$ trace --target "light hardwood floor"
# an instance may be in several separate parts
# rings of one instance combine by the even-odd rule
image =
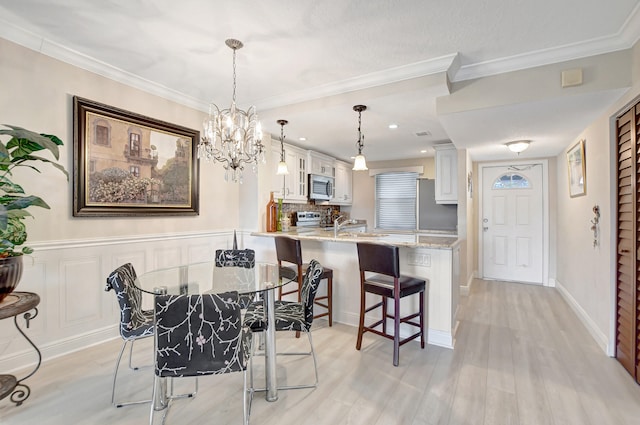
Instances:
[[[428,345],[423,351],[415,341],[401,347],[400,367],[392,367],[392,341],[366,334],[361,352],[355,351],[356,329],[339,324],[329,328],[324,321],[316,321],[313,336],[318,357],[321,383],[317,389],[280,391],[278,402],[266,402],[262,394],[255,394],[250,423],[267,425],[308,424],[404,424],[411,425],[442,424],[499,425],[503,424],[542,425],[550,424],[611,425],[640,425],[640,388],[614,359],[608,358],[598,347],[555,289],[534,286],[476,280],[469,296],[462,297],[455,351]],[[109,404],[112,370],[121,341],[115,340],[49,361],[28,382],[33,394],[18,408],[6,399],[0,401],[0,422],[4,425],[31,424],[143,424],[148,421],[149,405],[114,408]],[[242,424],[241,373],[201,378],[198,397],[174,402],[167,419],[167,424]],[[126,398],[150,397],[152,369],[133,373],[123,367],[120,377],[120,396]],[[291,384],[312,378],[310,358],[279,357],[279,381]],[[296,350],[305,346],[306,338],[297,339],[287,333],[278,333],[278,350]],[[151,362],[152,340],[137,345],[136,361]],[[191,382],[183,382],[179,389],[189,390]],[[260,375],[261,359],[257,357],[256,374]]]

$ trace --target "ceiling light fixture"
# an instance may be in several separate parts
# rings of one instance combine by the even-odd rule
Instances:
[[[504,144],[509,148],[509,150],[518,154],[522,152],[528,148],[531,141],[527,140],[517,140],[510,142]]]
[[[278,164],[276,175],[288,175],[289,173],[287,165],[285,161],[284,142],[284,138],[285,138],[283,130],[284,129],[284,125],[288,124],[288,120],[284,120],[280,119],[282,120],[277,120],[277,122],[281,127],[281,134],[280,138],[281,146],[280,162]]]
[[[358,154],[355,158],[354,165],[352,170],[357,171],[361,171],[368,170],[365,157],[362,154],[362,150],[364,146],[364,136],[361,131],[361,113],[368,108],[364,105],[355,105],[353,108],[354,111],[358,112],[358,140],[356,143],[358,150]]]
[[[242,182],[242,173],[244,169],[244,164],[251,164],[255,173],[257,161],[266,162],[263,144],[261,126],[257,116],[255,106],[250,106],[246,112],[236,107],[236,51],[243,47],[243,42],[233,39],[226,39],[225,44],[233,50],[233,96],[230,108],[221,110],[213,103],[210,103],[208,117],[203,121],[204,134],[198,145],[198,158],[203,158],[209,161],[220,162],[224,164],[225,172],[225,181]]]
[[[389,124],[388,128],[391,129],[396,129],[398,128],[398,124]]]

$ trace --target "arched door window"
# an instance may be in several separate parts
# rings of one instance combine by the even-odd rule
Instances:
[[[524,176],[520,174],[516,173],[507,173],[498,177],[494,182],[491,188],[495,190],[508,189],[525,189],[531,187],[530,181]]]

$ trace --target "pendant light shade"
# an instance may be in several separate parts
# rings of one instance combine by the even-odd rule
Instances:
[[[356,143],[358,150],[358,154],[355,158],[354,165],[352,170],[356,171],[360,171],[369,170],[366,164],[366,160],[362,152],[363,147],[364,149],[364,136],[361,131],[361,113],[368,108],[364,105],[355,105],[353,108],[354,111],[358,112],[358,139]]]
[[[284,142],[284,138],[285,138],[283,130],[284,129],[284,125],[288,124],[288,120],[278,120],[277,122],[281,127],[281,137],[280,135],[281,149],[280,162],[278,163],[278,167],[275,175],[288,175],[289,173],[288,167],[285,161]]]
[[[361,171],[368,170],[368,168],[366,164],[366,160],[364,156],[365,155],[360,154],[355,157],[355,159],[353,169],[355,171]]]

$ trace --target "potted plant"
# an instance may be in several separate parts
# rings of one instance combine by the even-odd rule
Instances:
[[[26,194],[21,186],[13,181],[13,170],[17,167],[26,167],[40,173],[39,169],[35,166],[38,162],[47,163],[62,171],[68,180],[68,173],[64,167],[56,162],[59,158],[59,147],[64,143],[56,136],[36,133],[16,126],[4,125],[7,129],[0,128],[0,302],[16,288],[22,273],[22,255],[34,252],[31,248],[23,245],[27,239],[26,226],[24,220],[32,215],[26,209],[32,206],[36,206],[49,209],[49,205],[40,197]],[[49,151],[56,161],[32,154],[38,151]]]

